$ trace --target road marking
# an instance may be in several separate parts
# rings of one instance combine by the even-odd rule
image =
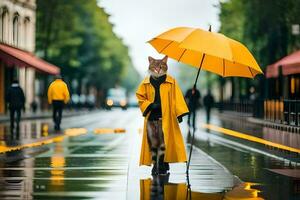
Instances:
[[[87,132],[87,129],[83,128],[69,128],[71,129],[66,129],[65,131],[65,135],[70,136],[78,136],[84,134],[88,133]]]
[[[87,133],[87,129],[81,128],[72,128],[70,129],[66,129],[63,135],[61,135],[51,138],[36,142],[25,144],[15,146],[11,146],[1,145],[0,148],[0,153],[4,153],[12,151],[20,150],[22,149],[35,147],[45,145],[52,143],[58,142],[62,142],[65,138],[66,137],[72,137],[81,135]]]
[[[97,134],[104,134],[119,133],[125,133],[126,131],[125,129],[121,128],[114,128],[116,129],[108,128],[96,128],[95,130],[94,128],[94,133]]]
[[[235,137],[262,144],[280,149],[292,152],[299,153],[300,153],[300,149],[295,148],[272,142],[268,141],[264,139],[253,136],[250,135],[245,133],[241,133],[237,131],[235,131],[210,124],[203,124],[202,127],[208,129],[218,132]]]

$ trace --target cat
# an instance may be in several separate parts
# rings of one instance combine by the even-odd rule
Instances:
[[[167,62],[168,58],[166,55],[163,59],[155,59],[150,56],[148,58],[149,62],[149,66],[148,71],[151,77],[152,76],[154,78],[158,78],[164,75],[166,75],[168,68]]]
[[[151,111],[147,125],[147,135],[150,148],[152,156],[152,161],[154,165],[152,170],[152,174],[165,174],[169,169],[169,165],[164,162],[165,146],[162,129],[162,121],[158,118],[162,118],[160,98],[155,97],[154,103],[153,101]],[[148,71],[150,75],[150,81],[155,89],[155,96],[160,94],[159,90],[161,84],[165,81],[168,68],[167,62],[168,58],[166,55],[163,59],[155,59],[149,56],[148,58],[149,62],[149,66]]]

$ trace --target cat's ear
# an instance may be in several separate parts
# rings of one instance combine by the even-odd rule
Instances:
[[[152,63],[155,59],[150,56],[148,56],[148,59],[149,63]]]
[[[167,65],[168,56],[165,56],[162,60],[162,62],[166,63]]]

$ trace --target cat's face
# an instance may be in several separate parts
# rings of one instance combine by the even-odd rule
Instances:
[[[166,74],[168,69],[167,62],[168,57],[166,56],[162,59],[155,59],[149,56],[148,58],[149,62],[149,66],[148,70],[150,75],[155,78],[161,77],[162,76]]]

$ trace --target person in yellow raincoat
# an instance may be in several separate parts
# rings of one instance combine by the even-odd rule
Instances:
[[[67,104],[70,98],[69,90],[68,89],[67,85],[62,79],[61,75],[57,75],[55,78],[55,79],[50,85],[48,89],[48,102],[53,105],[53,119],[55,126],[55,130],[60,130],[60,126],[62,117],[62,113],[64,105],[65,104]]]
[[[168,68],[167,63],[167,56],[162,59],[154,59],[149,56],[149,72],[150,76],[146,77],[139,86],[136,92],[139,106],[142,113],[145,118],[144,122],[143,137],[140,158],[140,165],[149,165],[153,164],[152,173],[153,175],[158,174],[166,174],[169,169],[169,163],[182,162],[187,162],[186,151],[182,135],[180,130],[179,123],[184,115],[188,115],[189,111],[181,91],[175,79],[166,73]]]

